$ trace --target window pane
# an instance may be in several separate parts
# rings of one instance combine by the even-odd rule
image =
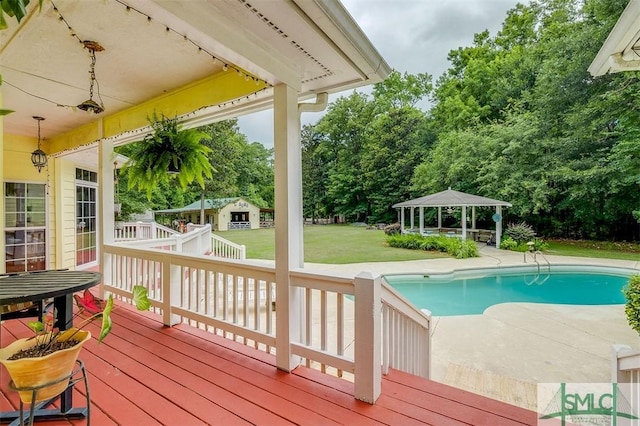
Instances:
[[[44,199],[45,195],[45,185],[39,184],[28,184],[27,187],[27,193],[29,198],[35,198],[39,197],[43,199]]]
[[[20,272],[46,269],[46,201],[45,197],[46,191],[46,186],[42,184],[27,184],[8,182],[5,185],[5,222],[6,268],[7,272]]]

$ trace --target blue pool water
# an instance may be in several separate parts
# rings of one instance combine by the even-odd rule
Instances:
[[[384,277],[387,282],[420,309],[427,309],[437,316],[481,314],[489,307],[496,304],[510,302],[519,302],[588,305],[622,304],[626,302],[622,290],[629,280],[629,274],[621,275],[572,272],[555,272],[552,269],[551,273],[497,274],[493,272],[489,275],[476,276],[465,278],[453,276],[389,275]]]

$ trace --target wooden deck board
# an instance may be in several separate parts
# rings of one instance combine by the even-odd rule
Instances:
[[[291,374],[276,370],[274,356],[186,325],[164,327],[157,316],[150,313],[142,314],[126,306],[119,306],[113,313],[114,326],[111,334],[100,346],[95,339],[85,345],[80,356],[88,370],[92,408],[92,425],[134,425],[265,424],[319,424],[460,425],[507,425],[536,424],[536,413],[445,385],[395,371],[383,377],[382,394],[375,406],[353,399],[353,383],[300,366]],[[31,335],[23,321],[13,320],[3,323],[0,344],[4,346],[17,338]],[[3,367],[0,371],[0,410],[14,409],[18,402],[16,394],[7,389],[8,377]],[[84,389],[81,385],[74,392],[74,405],[82,405]],[[48,422],[47,425],[86,424],[83,419],[70,422]],[[98,335],[98,322],[88,327],[94,335]]]

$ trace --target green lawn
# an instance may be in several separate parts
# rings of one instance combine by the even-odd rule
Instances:
[[[345,264],[350,263],[417,260],[450,257],[445,254],[387,247],[385,232],[378,230],[369,230],[365,228],[346,225],[315,225],[304,227],[305,261],[315,263]],[[559,240],[551,240],[545,253],[557,255],[619,259],[624,260],[640,260],[640,244],[629,243]],[[274,239],[275,229],[265,229],[216,232],[222,237],[246,246],[248,258],[275,259]]]
[[[564,240],[548,240],[549,248],[543,252],[548,254],[583,257],[606,258],[624,260],[640,260],[640,245],[633,243],[590,241],[578,240],[580,241]]]
[[[368,230],[364,227],[360,227],[345,225],[314,225],[304,227],[305,261],[315,263],[345,264],[350,263],[391,261],[402,261],[448,257],[447,254],[394,248],[386,246],[386,236],[382,230]],[[270,259],[275,259],[274,228],[266,229],[229,231],[216,231],[218,235],[229,240],[247,246],[247,258]]]

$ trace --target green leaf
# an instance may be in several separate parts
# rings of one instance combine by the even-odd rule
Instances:
[[[97,343],[101,343],[104,338],[109,334],[112,328],[112,321],[110,315],[113,308],[113,296],[114,295],[110,294],[104,309],[102,313],[102,319],[101,332]]]
[[[31,321],[29,322],[28,323],[28,327],[36,333],[42,332],[44,329],[44,325],[42,322],[38,321]]]
[[[133,301],[137,309],[141,311],[145,311],[151,309],[151,303],[148,298],[148,293],[147,288],[140,285],[135,285],[133,288]]]
[[[0,116],[4,116],[14,112],[13,110],[1,109],[0,110]]]

